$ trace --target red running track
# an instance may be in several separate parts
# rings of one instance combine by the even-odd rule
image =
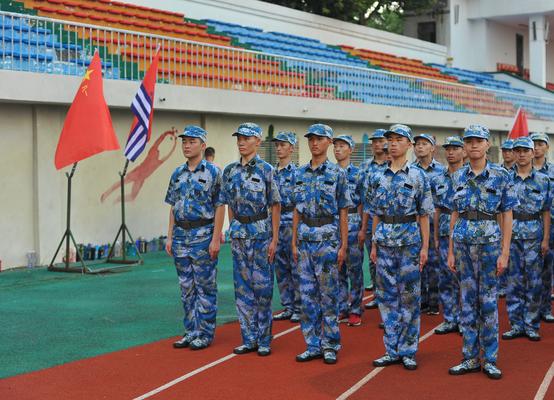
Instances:
[[[554,325],[541,324],[542,341],[536,343],[523,339],[500,343],[499,366],[505,375],[501,381],[492,381],[481,373],[457,377],[448,376],[449,367],[459,362],[461,355],[461,337],[455,334],[440,336],[430,334],[421,342],[417,357],[420,369],[413,372],[404,370],[400,364],[376,370],[370,362],[383,354],[382,332],[377,326],[379,321],[378,310],[365,312],[362,327],[341,326],[343,350],[339,352],[339,362],[335,365],[326,365],[320,360],[300,364],[294,361],[294,356],[306,349],[300,330],[288,321],[274,323],[273,355],[263,358],[253,353],[240,356],[230,356],[233,347],[241,343],[238,323],[227,324],[217,328],[216,339],[211,347],[203,351],[177,350],[172,348],[173,338],[47,369],[0,380],[0,399],[132,399],[143,395],[193,371],[197,373],[149,397],[155,399],[285,399],[289,398],[314,399],[336,399],[353,387],[370,373],[372,378],[350,395],[351,399],[383,398],[408,399],[534,399],[550,368],[554,369]],[[421,327],[422,337],[442,321],[442,316],[423,316]],[[501,332],[508,328],[504,306],[500,305]],[[554,399],[554,385],[550,385],[543,398]],[[221,362],[203,371],[197,370],[217,360]]]

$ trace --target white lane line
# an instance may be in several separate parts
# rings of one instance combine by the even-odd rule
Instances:
[[[339,396],[336,400],[344,400],[348,398],[376,376],[385,368],[383,367],[375,367],[370,373],[365,376],[349,389]],[[439,324],[424,335],[424,336],[420,337],[419,342],[420,343],[432,336],[434,334],[434,330],[440,326]]]
[[[135,398],[135,400],[140,400],[148,398],[157,394],[181,382],[210,368],[226,361],[235,357],[237,355],[232,353],[215,361],[211,363],[192,371],[161,386],[141,396]]]
[[[546,397],[545,396],[554,377],[554,362],[552,362],[534,398],[534,400],[542,400]]]
[[[151,397],[169,388],[194,376],[202,372],[215,366],[231,359],[237,356],[236,354],[232,353],[230,354],[203,366],[194,370],[163,385],[147,393],[133,399],[134,400],[143,400]],[[301,328],[299,324],[295,326],[284,331],[274,335],[274,339],[281,337]],[[372,298],[373,294],[363,298],[364,301]]]

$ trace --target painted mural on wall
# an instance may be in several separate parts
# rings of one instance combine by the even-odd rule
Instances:
[[[145,182],[163,163],[169,159],[174,152],[177,144],[176,129],[173,128],[160,135],[156,141],[150,145],[150,148],[146,156],[141,163],[131,170],[125,177],[124,184],[128,185],[132,184],[131,191],[125,195],[125,202],[133,202],[139,194]],[[115,183],[101,195],[100,201],[104,203],[113,192],[120,193],[120,180]],[[171,141],[171,146],[169,152],[161,158],[161,146],[166,144]],[[119,203],[121,199],[120,194],[114,199],[114,203]]]

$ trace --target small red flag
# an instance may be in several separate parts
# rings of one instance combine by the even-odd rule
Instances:
[[[104,151],[115,150],[120,148],[118,141],[113,128],[110,112],[104,98],[101,61],[97,51],[96,51],[88,68],[67,114],[57,147],[55,157],[55,166],[58,170],[62,168]]]
[[[517,112],[512,129],[508,135],[508,139],[515,139],[521,137],[529,136],[529,132],[526,114],[523,108],[521,106]]]

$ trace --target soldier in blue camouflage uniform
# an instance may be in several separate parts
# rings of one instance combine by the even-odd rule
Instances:
[[[227,166],[223,173],[222,202],[228,204],[229,212],[231,245],[233,257],[233,271],[236,305],[243,343],[232,351],[236,354],[244,354],[257,350],[259,356],[268,356],[271,352],[272,313],[271,308],[274,278],[272,264],[278,241],[281,201],[278,188],[274,176],[274,168],[257,155],[257,150],[261,143],[262,129],[254,123],[243,123],[232,136],[237,136],[237,145],[241,156],[240,160]]]
[[[346,172],[349,190],[354,207],[350,208],[348,212],[348,250],[345,264],[339,274],[340,285],[339,292],[339,322],[347,321],[349,326],[361,326],[362,304],[364,287],[363,282],[363,251],[364,241],[358,239],[361,228],[361,216],[362,212],[361,199],[363,192],[363,174],[361,170],[353,165],[350,160],[355,144],[353,138],[349,135],[338,135],[333,140],[335,157],[339,166]]]
[[[501,146],[502,156],[503,160],[502,167],[509,171],[513,169],[515,165],[515,156],[513,150],[513,139],[507,139]],[[504,273],[498,277],[498,291],[499,297],[505,297],[507,285],[508,273]]]
[[[509,171],[514,168],[515,162],[515,156],[513,150],[513,140],[511,139],[507,139],[506,141],[502,143],[501,147],[503,163],[502,162],[502,167]]]
[[[550,237],[550,250],[544,260],[544,264],[541,276],[543,285],[541,305],[540,313],[542,321],[549,323],[554,323],[554,317],[552,314],[551,295],[552,291],[552,281],[554,265],[554,232],[551,228]],[[551,190],[554,190],[554,164],[548,162],[546,158],[549,148],[549,138],[547,134],[535,132],[530,135],[534,143],[535,149],[534,168],[548,176],[550,181]],[[554,219],[554,208],[551,208],[551,226]],[[551,192],[551,197],[554,197]]]
[[[312,157],[309,163],[299,168],[297,175],[295,190],[295,199],[296,207],[293,218],[293,229],[292,252],[299,269],[302,310],[301,327],[308,349],[296,357],[297,362],[304,362],[323,357],[326,364],[335,364],[337,360],[337,353],[341,346],[338,322],[338,271],[346,259],[348,243],[348,209],[353,207],[349,193],[346,173],[327,159],[327,150],[332,141],[333,133],[332,128],[323,124],[314,124],[309,127],[306,135]]]
[[[516,165],[510,173],[514,184],[513,189],[519,201],[519,205],[513,209],[513,224],[507,296],[507,309],[512,329],[501,336],[505,341],[526,336],[533,341],[539,341],[540,311],[542,288],[541,272],[544,263],[542,258],[548,251],[550,227],[550,186],[548,176],[533,169],[532,163],[534,152],[534,143],[529,137],[523,137],[515,140],[513,144],[513,150],[516,156]]]
[[[464,145],[469,161],[451,177],[454,190],[451,223],[451,238],[449,246],[448,265],[451,270],[459,272],[461,299],[460,323],[463,335],[463,362],[448,370],[452,376],[481,371],[480,354],[482,348],[484,361],[483,370],[490,379],[500,379],[502,374],[496,365],[498,349],[497,275],[502,274],[508,265],[512,223],[512,209],[519,203],[513,192],[511,177],[506,170],[498,165],[487,161],[487,152],[490,146],[488,128],[480,125],[471,125],[464,130]]]
[[[438,248],[438,278],[439,296],[443,307],[444,321],[434,332],[440,335],[459,331],[458,323],[459,319],[459,282],[457,274],[451,271],[447,266],[450,226],[450,218],[452,211],[452,200],[454,193],[452,185],[452,176],[458,169],[462,167],[465,154],[463,149],[464,144],[461,138],[457,136],[452,136],[447,138],[443,146],[448,164],[448,168],[442,173],[434,176],[430,182],[435,194],[434,243]]]
[[[430,315],[438,315],[439,311],[438,268],[438,257],[437,246],[434,242],[434,235],[431,234],[429,248],[429,258],[425,268],[422,272],[421,283],[421,311],[426,312]],[[435,149],[436,142],[433,136],[424,133],[414,136],[415,143],[414,149],[417,159],[417,161],[412,164],[425,172],[431,183],[433,178],[444,173],[445,167],[433,158]],[[434,203],[436,203],[436,198],[435,187],[431,185]],[[434,228],[433,217],[430,220],[430,231],[433,232]]]
[[[224,217],[224,207],[219,198],[221,187],[221,171],[215,166],[202,159],[202,151],[206,149],[207,132],[200,127],[188,125],[180,136],[182,140],[182,150],[188,161],[176,169],[171,177],[165,200],[171,206],[169,218],[168,240],[166,246],[166,251],[173,256],[181,290],[181,297],[185,314],[183,320],[186,335],[172,345],[176,348],[189,347],[193,350],[200,350],[210,345],[213,340],[216,322],[217,302],[216,267],[220,244],[220,238]]]
[[[373,242],[370,256],[376,264],[376,292],[379,308],[384,324],[384,342],[386,354],[382,357],[373,361],[374,366],[381,367],[401,362],[407,370],[414,370],[418,367],[415,357],[417,351],[420,331],[420,296],[421,272],[428,259],[429,229],[429,220],[434,212],[433,201],[428,178],[422,170],[409,164],[406,157],[407,152],[412,145],[411,129],[406,125],[395,124],[385,134],[392,160],[385,168],[369,177],[364,206],[364,212],[373,215]]]
[[[279,161],[275,173],[275,179],[279,188],[281,199],[281,216],[279,232],[279,240],[274,264],[277,282],[279,288],[281,301],[284,311],[274,316],[274,320],[290,320],[295,323],[300,321],[301,304],[299,288],[299,279],[296,264],[293,259],[291,250],[292,236],[292,220],[294,208],[294,190],[297,167],[291,160],[292,154],[297,143],[296,135],[292,132],[279,132],[273,140],[276,148],[277,157]]]
[[[376,129],[370,138],[373,156],[371,159],[368,159],[361,163],[359,169],[363,172],[364,187],[367,187],[367,180],[375,171],[380,169],[386,165],[387,158],[386,149],[387,144],[384,135],[386,131],[385,129]],[[361,238],[365,243],[368,255],[371,251],[372,236],[371,238],[372,223],[371,216],[364,213],[362,219],[362,227],[366,227],[365,235],[361,231]],[[365,288],[370,291],[374,286],[375,278],[375,264],[369,259],[369,270],[371,281],[371,285]],[[374,298],[365,305],[365,309],[375,309],[378,307],[376,298]]]

